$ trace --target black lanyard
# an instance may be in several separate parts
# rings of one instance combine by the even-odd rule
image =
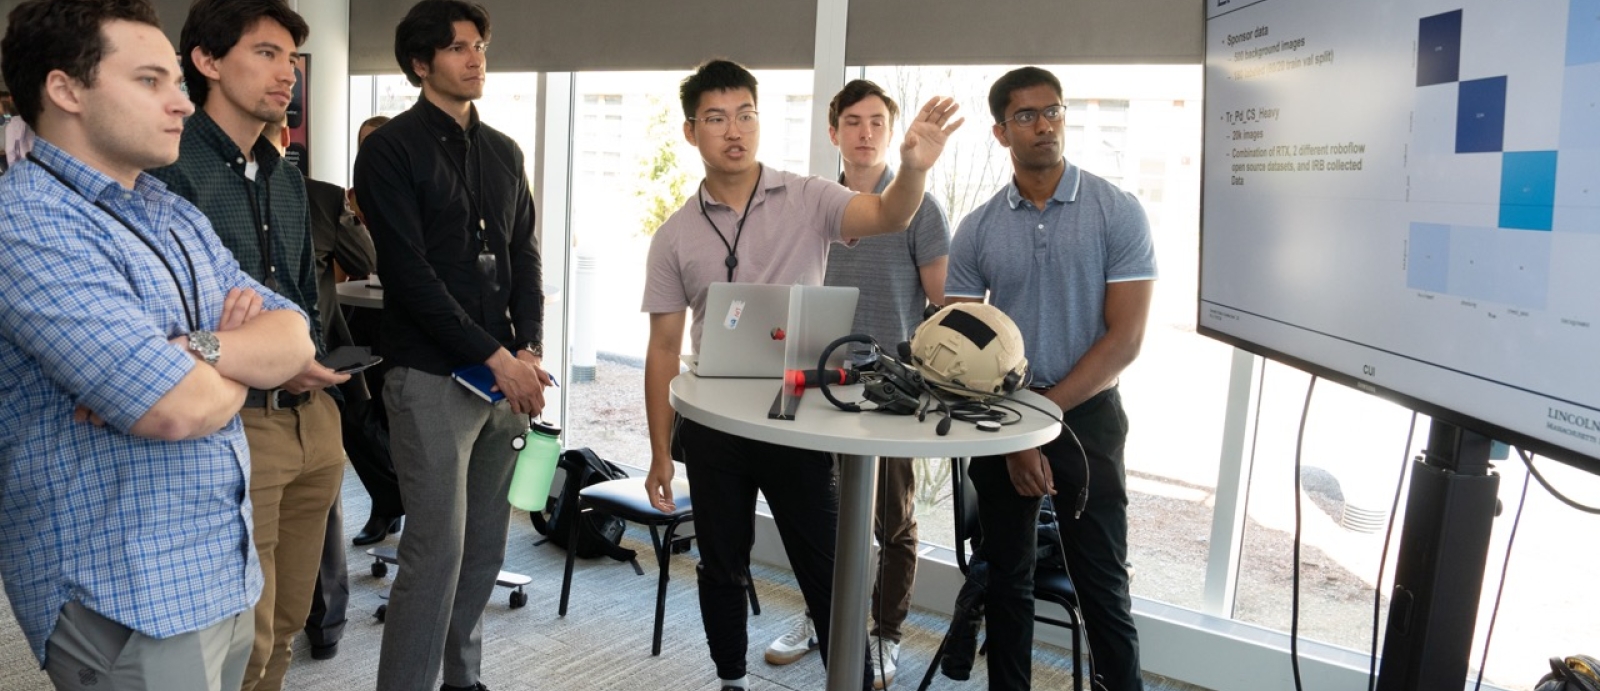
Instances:
[[[727,282],[733,282],[734,271],[738,264],[737,249],[739,242],[742,237],[742,230],[751,208],[754,196],[760,187],[762,171],[758,167],[758,176],[741,215],[737,222],[734,240],[731,244],[709,216],[704,203],[704,192],[705,184],[703,180],[697,195],[700,211],[705,219],[722,242],[728,253],[724,263],[727,270]]]
[[[246,195],[250,205],[254,224],[258,239],[265,277],[263,284],[270,290],[278,290],[275,263],[272,258],[272,249],[270,225],[271,204],[270,177],[258,161],[256,173],[257,177],[266,176],[262,179],[264,204],[259,204],[255,193],[255,181],[247,175],[241,175],[246,187]],[[266,216],[263,216],[262,206],[266,206]]]
[[[199,325],[195,315],[184,295],[182,284],[174,268],[150,240],[143,235],[128,221],[101,201],[91,198],[68,181],[64,176],[42,161],[30,152],[26,158],[53,176],[62,184],[115,219],[142,241],[164,266],[172,279],[184,311],[185,317],[190,333],[199,330]],[[169,234],[177,244],[184,258],[190,273],[192,294],[195,305],[194,310],[198,310],[201,304],[198,292],[198,278],[192,259],[185,246],[174,230],[169,227]]]
[[[428,128],[431,134],[438,136],[436,140],[444,155],[458,175],[467,194],[470,213],[477,221],[475,234],[480,243],[480,253],[489,253],[490,249],[486,236],[486,220],[482,213],[482,189],[484,185],[482,154],[481,150],[477,150],[476,161],[477,183],[475,188],[472,183],[472,178],[468,176],[466,166],[474,156],[475,149],[482,149],[473,145],[473,137],[468,136],[462,130],[465,147],[463,161],[458,162],[445,143],[446,137],[440,134],[425,117],[421,119],[424,126]]]

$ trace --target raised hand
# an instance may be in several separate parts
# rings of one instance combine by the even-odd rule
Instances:
[[[902,165],[912,170],[927,172],[939,158],[950,135],[964,123],[964,118],[953,118],[960,106],[950,97],[933,97],[919,110],[911,121],[902,142],[900,156]]]

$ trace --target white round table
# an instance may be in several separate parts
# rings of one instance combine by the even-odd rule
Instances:
[[[370,287],[366,279],[348,281],[336,284],[337,302],[342,305],[366,308],[383,309],[383,289]]]
[[[915,416],[844,412],[831,405],[819,391],[805,390],[793,420],[771,420],[766,415],[782,384],[780,379],[701,378],[687,372],[675,378],[670,385],[670,403],[684,418],[726,433],[775,444],[840,454],[840,508],[836,546],[827,691],[859,691],[865,660],[868,568],[872,543],[871,528],[878,456],[917,457],[964,457],[998,455],[1040,446],[1058,436],[1061,427],[1042,413],[1020,405],[1011,405],[1023,415],[1022,420],[995,432],[978,431],[972,424],[954,423],[946,436],[935,435],[935,416],[919,424]],[[1012,397],[1051,411],[1057,406],[1038,394],[1022,390]],[[861,385],[831,387],[841,401],[861,400]]]

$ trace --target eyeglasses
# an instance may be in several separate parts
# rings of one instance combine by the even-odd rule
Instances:
[[[722,114],[709,115],[702,118],[687,118],[691,122],[697,122],[704,126],[707,134],[713,136],[719,136],[726,133],[731,122],[736,125],[739,131],[745,133],[753,132],[758,128],[759,122],[758,112],[753,110],[737,112],[731,119],[727,116]]]
[[[1025,126],[1031,125],[1041,117],[1050,122],[1060,122],[1064,119],[1065,105],[1058,104],[1046,107],[1042,110],[1022,110],[1014,113],[1012,117],[999,123],[1002,126],[1011,122]]]

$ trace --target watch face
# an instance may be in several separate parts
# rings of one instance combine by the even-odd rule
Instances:
[[[200,355],[203,360],[213,365],[220,359],[220,342],[213,332],[201,331],[197,330],[189,334],[189,348]]]

